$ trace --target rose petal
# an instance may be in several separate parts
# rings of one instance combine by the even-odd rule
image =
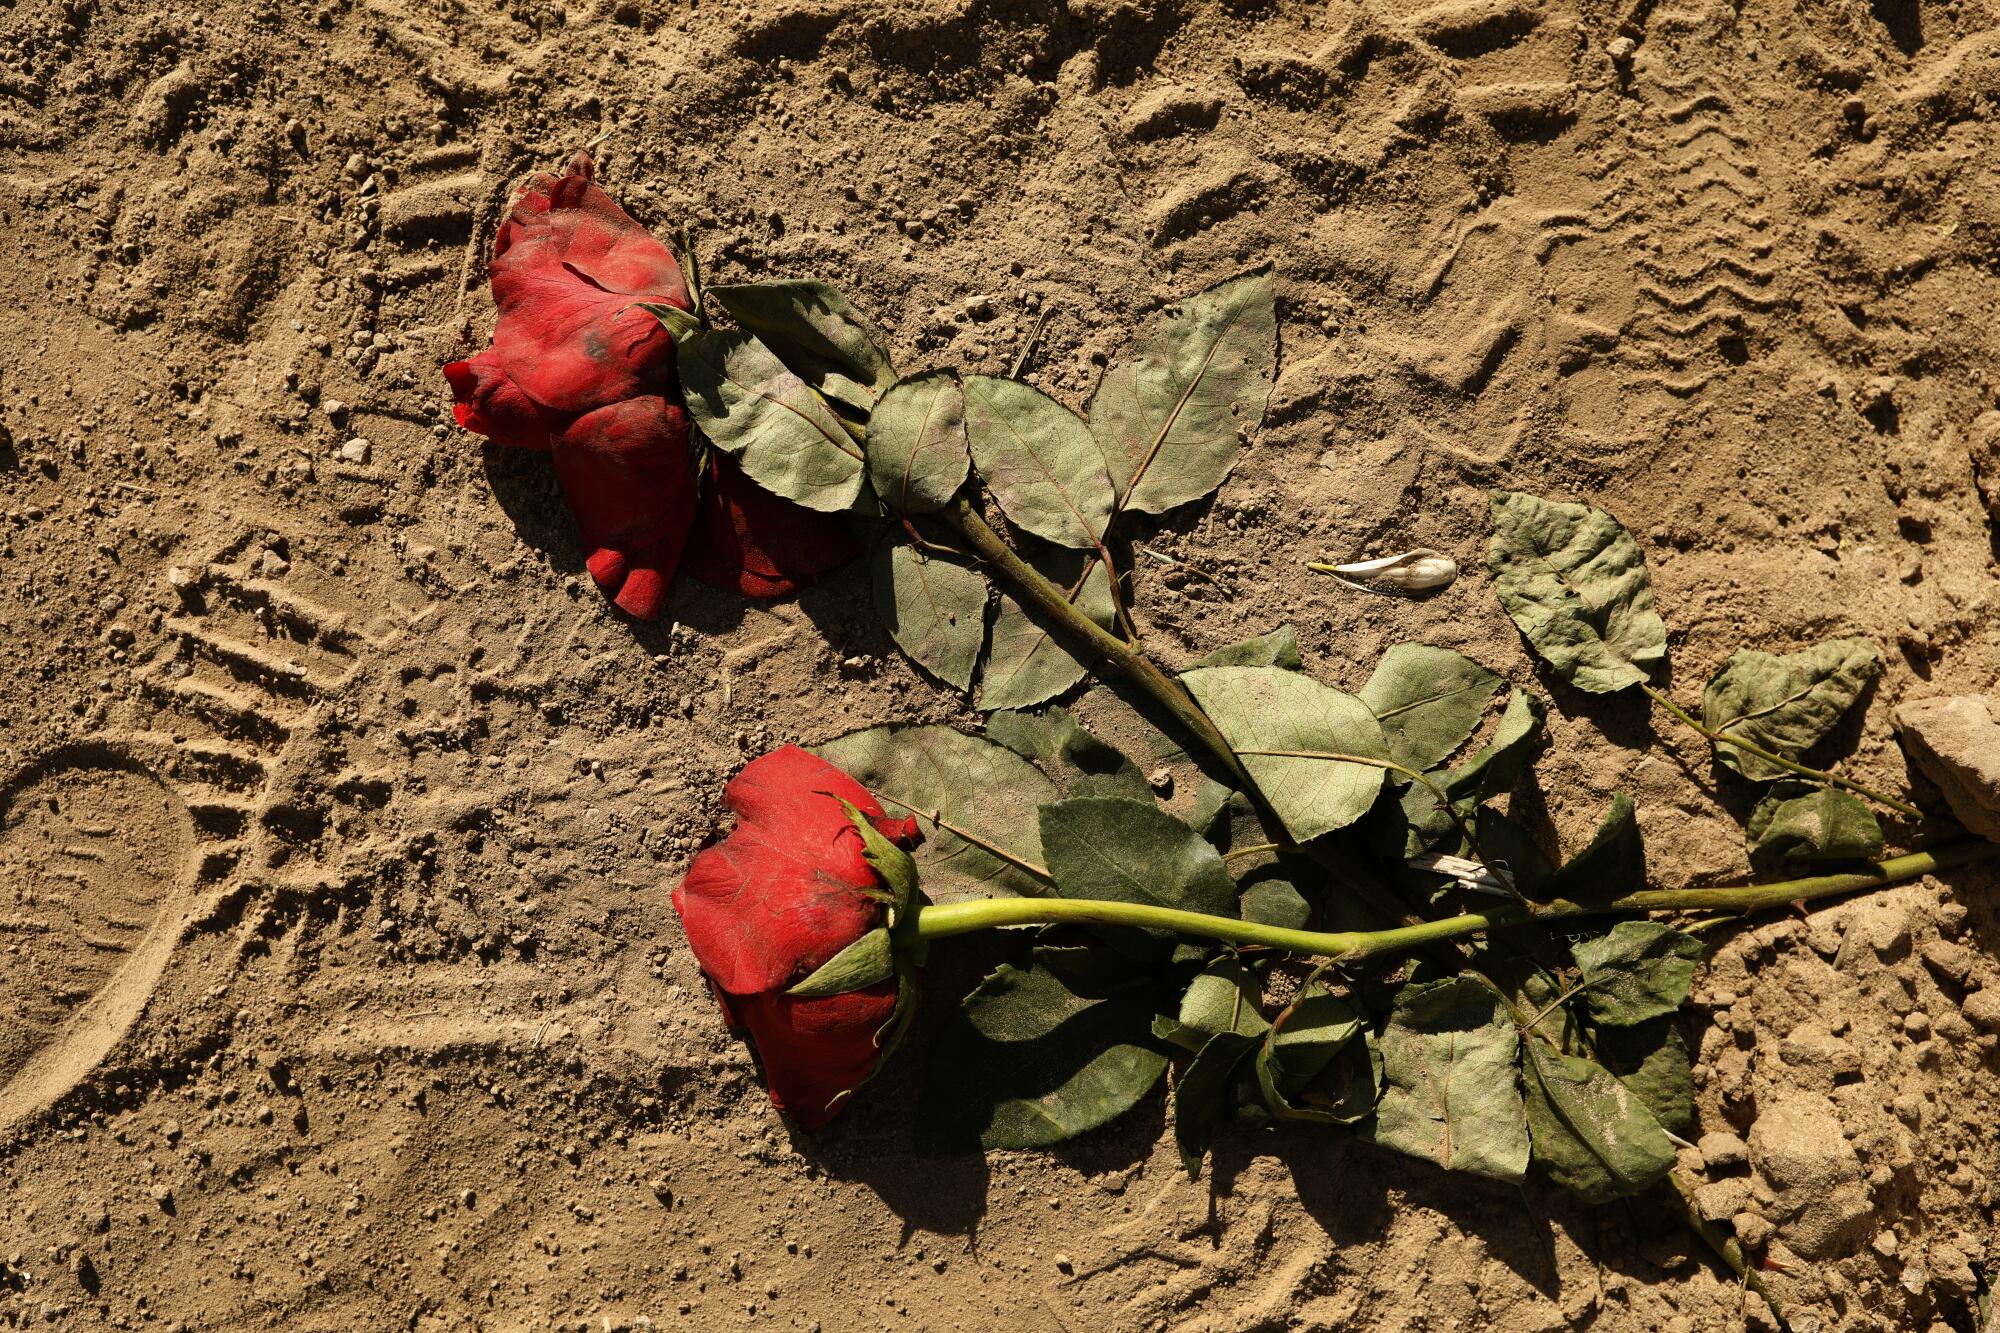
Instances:
[[[749,763],[724,789],[724,801],[739,817],[728,839],[699,853],[673,897],[697,961],[716,985],[738,997],[789,986],[810,973],[880,921],[883,905],[869,894],[880,882],[865,857],[863,843],[836,797],[850,801],[893,840],[914,843],[914,819],[888,819],[877,800],[840,769],[795,746],[786,746]]]
[[[783,597],[854,558],[859,550],[840,520],[796,504],[761,487],[747,476],[734,460],[718,452],[714,453],[700,499],[691,544],[684,566],[688,574],[715,587],[756,598]]]
[[[550,427],[543,413],[502,368],[491,348],[470,359],[447,363],[442,370],[452,388],[455,418],[461,427],[484,435],[498,443],[512,447],[542,450],[551,448]]]
[[[640,397],[589,412],[569,425],[554,444],[554,465],[586,553],[586,563],[594,579],[622,607],[641,619],[656,616],[689,535],[695,500],[687,416],[682,408],[659,397]]]
[[[673,392],[673,342],[656,318],[634,304],[640,300],[686,307],[689,302],[685,281],[671,253],[595,185],[588,157],[580,154],[564,177],[539,176],[517,202],[497,238],[489,275],[500,315],[491,350],[526,395],[545,408],[560,413],[580,413],[641,394]]]
[[[843,1108],[845,1096],[869,1077],[880,1055],[875,1036],[894,1015],[898,983],[892,979],[861,990],[811,999],[768,993],[737,1000],[730,1007],[736,1019],[747,1029],[762,1064],[773,1104],[806,1130],[819,1129]]]

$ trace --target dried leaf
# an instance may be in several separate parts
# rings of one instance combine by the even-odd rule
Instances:
[[[971,467],[962,387],[955,372],[943,369],[903,379],[888,389],[868,419],[866,449],[869,474],[875,492],[891,509],[906,514],[931,513],[948,505],[967,479]]]
[[[976,375],[964,378],[965,415],[971,456],[997,503],[1010,521],[1027,531],[1062,546],[1087,550],[1101,544],[1113,503],[1112,484],[1088,427],[1062,404],[1019,381]]]
[[[1740,738],[1793,761],[1831,732],[1881,670],[1878,656],[1870,641],[1858,637],[1825,641],[1802,651],[1781,656],[1754,650],[1738,650],[1703,690],[1703,720],[1709,728]],[[1789,770],[1727,744],[1716,746],[1717,760],[1755,782],[1787,778]]]
[[[1268,398],[1276,356],[1276,323],[1271,269],[1268,265],[1218,284],[1181,303],[1180,313],[1165,322],[1153,336],[1107,370],[1090,402],[1088,416],[1122,508],[1157,514],[1211,493],[1227,476],[1241,452],[1241,435],[1259,424]]]
[[[1650,578],[1639,543],[1611,515],[1588,505],[1551,502],[1518,492],[1494,491],[1490,499],[1494,530],[1487,557],[1502,604],[1534,648],[1566,681],[1587,692],[1609,693],[1647,682],[1666,660],[1665,626],[1654,609]]]
[[[1372,712],[1360,699],[1322,685],[1301,673],[1274,667],[1211,667],[1190,670],[1181,677],[1201,708],[1234,749],[1271,808],[1294,840],[1301,842],[1352,823],[1367,813],[1382,785],[1384,770],[1377,765],[1330,757],[1343,754],[1385,760],[1388,748]]]
[[[1380,722],[1393,761],[1422,772],[1447,759],[1476,729],[1500,683],[1500,677],[1452,650],[1420,644],[1402,643],[1390,648],[1358,695]],[[1408,781],[1399,774],[1390,779]]]
[[[914,854],[928,895],[939,902],[978,897],[1046,894],[1046,884],[1021,864],[1042,868],[1043,859],[1035,810],[1059,795],[1053,783],[1025,759],[1002,746],[940,726],[891,726],[855,731],[816,747],[814,751],[878,796],[892,815],[915,814],[926,838]]]
[[[957,1019],[940,1032],[917,1115],[922,1136],[937,1147],[1031,1148],[1047,1146],[1099,1127],[1135,1105],[1159,1080],[1168,1062],[1162,1045],[1149,1034],[1156,993],[1151,980],[1098,951],[1038,949],[1032,968],[1001,967],[967,998]]]
[[[1785,782],[1774,785],[1751,813],[1747,830],[1753,856],[1811,860],[1874,859],[1883,853],[1884,837],[1879,821],[1864,801],[1842,790],[1799,782]]]
[[[1556,873],[1547,886],[1548,897],[1580,901],[1601,901],[1644,889],[1646,878],[1644,846],[1633,803],[1623,792],[1614,794],[1612,805],[1590,843]]]
[[[1238,1066],[1258,1045],[1257,1038],[1223,1031],[1208,1038],[1175,1085],[1174,1128],[1181,1161],[1191,1180],[1199,1178],[1202,1163],[1215,1130],[1226,1120],[1234,1104],[1232,1083]]]
[[[921,551],[904,542],[884,542],[876,548],[871,567],[874,601],[885,626],[906,654],[941,680],[961,690],[969,690],[986,634],[985,617],[989,589],[983,576],[960,560],[940,553]]]
[[[1448,1170],[1461,1170],[1506,1181],[1523,1179],[1529,1156],[1528,1130],[1515,1064],[1521,1042],[1497,994],[1469,977],[1454,977],[1435,982],[1406,984],[1397,993],[1391,1015],[1379,1042],[1385,1083],[1370,1136],[1380,1144],[1432,1162]]]
[[[1063,707],[1051,707],[1036,713],[1003,710],[987,718],[986,736],[1036,763],[1055,780],[1065,796],[1123,797],[1144,802],[1154,801],[1151,785],[1135,763],[1121,751],[1083,726]]]
[[[1517,688],[1513,693],[1489,742],[1466,762],[1446,772],[1427,774],[1464,818],[1470,818],[1478,806],[1511,790],[1530,763],[1543,731],[1547,708],[1538,696]],[[1411,782],[1401,797],[1404,838],[1400,855],[1406,858],[1434,848],[1455,836],[1455,824],[1428,787]]]
[[[1618,923],[1600,937],[1575,943],[1570,949],[1586,985],[1584,995],[1591,1017],[1601,1025],[1630,1026],[1676,1012],[1688,999],[1694,974],[1703,952],[1702,942],[1693,936],[1656,922],[1637,920]]]
[[[1590,1060],[1561,1053],[1541,1041],[1530,1040],[1523,1069],[1534,1157],[1556,1184],[1594,1203],[1640,1192],[1664,1178],[1675,1164],[1675,1149],[1644,1102],[1610,1072]]]
[[[789,367],[823,395],[852,407],[864,418],[896,378],[883,332],[853,309],[839,292],[821,281],[788,279],[708,288],[705,295],[728,311],[745,330],[759,339]]]
[[[690,414],[715,446],[735,457],[745,473],[767,490],[824,513],[845,510],[855,505],[863,480],[863,452],[823,398],[755,337],[740,332],[710,331],[682,340],[677,346],[677,363]]]
[[[1644,1103],[1664,1130],[1685,1137],[1692,1137],[1697,1123],[1691,1058],[1676,1017],[1668,1016],[1629,1027],[1604,1027],[1593,1036],[1598,1060]]]
[[[1078,684],[1088,672],[1088,662],[1076,656],[1070,639],[1056,631],[1039,610],[1025,604],[1003,588],[989,635],[975,703],[981,711],[1026,708],[1045,701]],[[1109,629],[1115,616],[1109,571],[1096,557],[1058,551],[1038,556],[1032,562],[1059,587],[1076,590],[1074,604],[1086,617]]]
[[[1178,1021],[1181,1026],[1206,1034],[1233,1032],[1248,1036],[1261,1036],[1270,1026],[1261,1011],[1261,980],[1235,956],[1226,954],[1209,961],[1187,986],[1178,1011]]]
[[[1303,665],[1295,630],[1289,625],[1282,625],[1273,631],[1214,651],[1196,661],[1189,669],[1230,666],[1249,667],[1275,666],[1291,670],[1301,670]]]
[[[1193,830],[1152,803],[1119,798],[1083,797],[1043,804],[1039,812],[1041,841],[1057,894],[1063,897],[1138,903],[1228,917],[1237,915],[1237,889],[1219,853]]]
[[[1286,868],[1280,863],[1253,870],[1239,885],[1240,913],[1244,919],[1287,929],[1303,929],[1311,917],[1311,906],[1288,877]]]

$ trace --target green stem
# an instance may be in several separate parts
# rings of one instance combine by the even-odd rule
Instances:
[[[1115,670],[1148,693],[1188,729],[1244,789],[1254,791],[1255,786],[1228,743],[1184,689],[1135,646],[1110,633],[1073,607],[1063,592],[1015,553],[978,513],[966,498],[960,495],[940,514],[963,538],[968,546],[1008,581],[1016,592]]]
[[[1665,693],[1651,686],[1642,686],[1647,696],[1676,718],[1715,744],[1726,744],[1801,776],[1847,790],[1913,819],[1922,820],[1926,818],[1923,811],[1910,804],[1834,774],[1795,762],[1753,743],[1709,727],[1674,703]]]
[[[1750,1264],[1741,1244],[1734,1238],[1703,1218],[1693,1199],[1693,1186],[1676,1170],[1668,1174],[1662,1196],[1674,1207],[1685,1223],[1728,1267],[1750,1290],[1764,1299],[1777,1323],[1781,1333],[1786,1333],[1789,1327],[1777,1297]]]
[[[2000,844],[1970,839],[1873,863],[1869,869],[1765,884],[1636,892],[1595,904],[1566,901],[1502,906],[1493,910],[1375,931],[1325,932],[1305,931],[1139,903],[1059,898],[982,899],[919,908],[915,934],[932,939],[1000,927],[1077,923],[1162,929],[1234,945],[1258,945],[1311,956],[1349,960],[1403,951],[1504,926],[1557,922],[1605,914],[1681,911],[1745,913],[1885,886],[1949,867],[2000,856]]]

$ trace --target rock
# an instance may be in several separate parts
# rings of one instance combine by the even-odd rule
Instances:
[[[1745,1210],[1749,1202],[1749,1184],[1747,1180],[1737,1177],[1699,1186],[1694,1192],[1693,1199],[1696,1210],[1703,1219],[1711,1223],[1720,1223]]]
[[[1939,1243],[1928,1247],[1927,1266],[1932,1280],[1942,1284],[1959,1295],[1962,1301],[1976,1296],[1978,1281],[1964,1253],[1953,1244]]]
[[[1779,1053],[1784,1064],[1801,1072],[1809,1085],[1825,1090],[1831,1089],[1842,1076],[1861,1073],[1860,1054],[1849,1044],[1834,1036],[1818,1023],[1802,1023],[1780,1042]]]
[[[1893,718],[1910,758],[1920,771],[1940,788],[1957,819],[1970,831],[1990,839],[2000,840],[2000,698],[1982,695],[1963,695],[1928,699],[1900,706]]]
[[[1987,1031],[2000,1030],[2000,988],[1988,988],[1967,995],[1961,1006],[1962,1014],[1976,1026]]]
[[[1858,1156],[1846,1138],[1833,1103],[1823,1094],[1785,1090],[1761,1110],[1749,1133],[1748,1148],[1752,1169],[1773,1194],[1780,1235],[1789,1246],[1808,1259],[1830,1259],[1844,1256],[1866,1239],[1873,1210]]]
[[[1167,85],[1143,97],[1135,104],[1126,118],[1124,127],[1127,137],[1136,140],[1148,140],[1191,130],[1212,128],[1218,121],[1222,105],[1220,98],[1180,85]]]
[[[1962,986],[1971,970],[1975,957],[1969,949],[1942,939],[1933,939],[1925,943],[1919,950],[1924,962],[1940,979]]]
[[[1987,411],[1974,420],[1971,430],[1970,453],[1979,490],[1989,512],[2000,521],[2000,411]]]
[[[1909,907],[1893,898],[1880,896],[1861,899],[1848,909],[1840,945],[1835,957],[1835,965],[1845,971],[1855,972],[1870,957],[1883,962],[1894,962],[1909,951],[1912,933]]]
[[[1758,1213],[1746,1210],[1731,1219],[1731,1226],[1738,1240],[1753,1251],[1762,1250],[1769,1242],[1775,1230],[1771,1222]]]
[[[365,464],[369,462],[372,446],[370,441],[363,437],[355,437],[342,444],[338,452],[341,461],[354,464]]]
[[[1747,1161],[1748,1149],[1741,1137],[1729,1131],[1713,1131],[1701,1135],[1697,1145],[1710,1168],[1725,1169],[1743,1165]]]

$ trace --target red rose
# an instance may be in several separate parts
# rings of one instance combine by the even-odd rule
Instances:
[[[475,357],[445,365],[459,424],[510,447],[550,451],[596,582],[633,616],[654,618],[690,541],[699,555],[689,572],[718,586],[756,596],[781,596],[852,556],[855,548],[834,520],[757,489],[731,460],[716,458],[707,487],[696,477],[688,423],[675,373],[673,339],[641,302],[689,308],[689,290],[673,255],[595,185],[592,160],[579,152],[564,176],[540,175],[531,182],[497,232],[490,272],[498,318],[491,345]]]
[[[774,1105],[807,1129],[818,1128],[833,1117],[846,1095],[872,1074],[881,1053],[876,1040],[895,1012],[898,983],[894,978],[847,993],[805,999],[784,993],[883,921],[882,881],[864,854],[864,842],[841,802],[850,802],[888,839],[907,849],[920,838],[914,818],[890,819],[875,798],[845,773],[796,746],[787,746],[750,762],[724,789],[724,801],[738,816],[728,839],[699,853],[673,897],[692,949],[732,1026],[747,1029],[762,1064]]]

